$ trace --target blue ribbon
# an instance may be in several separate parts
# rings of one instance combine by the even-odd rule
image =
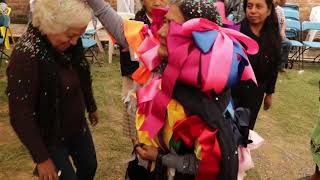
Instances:
[[[244,68],[244,66],[248,65],[248,63],[246,59],[246,55],[242,48],[242,46],[237,42],[233,40],[234,49],[233,50],[233,57],[230,71],[227,83],[227,86],[230,87],[234,86],[241,78]],[[241,59],[237,60],[239,55]]]
[[[230,115],[233,120],[235,116],[234,115],[235,111],[234,110],[232,101],[230,101],[224,112],[225,115],[225,113],[229,113],[229,115]]]
[[[212,47],[215,42],[216,39],[218,35],[218,32],[215,30],[209,30],[211,31],[206,31],[200,32],[196,31],[192,32],[192,36],[197,47],[204,53],[208,53]]]

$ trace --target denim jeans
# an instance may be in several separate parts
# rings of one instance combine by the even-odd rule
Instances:
[[[286,64],[288,64],[288,57],[291,46],[291,41],[290,43],[289,39],[285,38],[281,43],[281,61],[279,69],[285,68]]]
[[[93,180],[96,172],[97,164],[96,154],[91,134],[89,129],[86,126],[84,131],[81,135],[63,140],[61,145],[50,146],[48,149],[52,159],[57,169],[61,171],[61,175],[58,180]],[[74,169],[69,158],[70,156],[75,167],[76,171]]]

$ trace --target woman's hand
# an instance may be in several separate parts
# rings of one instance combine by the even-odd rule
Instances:
[[[264,98],[264,110],[266,110],[270,109],[270,108],[272,104],[272,94],[266,94]]]
[[[54,164],[51,159],[49,159],[45,161],[38,164],[37,165],[37,166],[39,177],[40,180],[58,180],[58,176],[56,168]]]
[[[91,124],[93,127],[97,125],[99,121],[99,120],[96,110],[95,112],[89,113],[89,120]]]
[[[145,160],[149,160],[156,161],[158,154],[158,149],[154,147],[146,145],[145,145],[141,147],[139,145],[136,149],[136,153],[138,153],[141,158]]]

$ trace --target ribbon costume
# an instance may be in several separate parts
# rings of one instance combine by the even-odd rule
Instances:
[[[125,36],[130,47],[138,55],[141,65],[133,75],[133,79],[142,86],[135,92],[137,108],[136,113],[136,125],[139,142],[156,147],[167,153],[174,152],[178,155],[183,155],[187,152],[195,155],[199,163],[195,179],[201,180],[212,179],[236,179],[239,170],[238,147],[246,147],[249,143],[248,110],[242,108],[234,109],[232,103],[229,89],[241,80],[249,80],[256,81],[253,71],[246,54],[254,54],[258,52],[258,46],[255,41],[237,31],[219,26],[217,22],[202,18],[193,18],[182,24],[170,22],[167,38],[168,59],[164,60],[158,56],[159,40],[156,33],[162,24],[163,17],[166,13],[166,9],[156,9],[153,14],[153,23],[150,30],[140,22],[126,20],[124,24]]]

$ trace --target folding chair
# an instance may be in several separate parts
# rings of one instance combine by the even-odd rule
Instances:
[[[81,35],[82,44],[85,51],[86,58],[91,58],[91,63],[97,62],[100,67],[102,66],[101,62],[98,59],[95,53],[95,49],[94,49],[97,45],[97,41],[85,35],[83,35],[82,37]]]
[[[10,22],[10,20],[9,16],[2,14],[0,14],[0,26],[5,28],[5,32],[3,36],[1,37],[0,38],[0,54],[1,52],[0,59],[0,65],[1,67],[2,59],[9,59],[9,56],[4,52],[5,44],[5,39],[7,36],[9,26]]]
[[[302,31],[313,30],[320,30],[320,22],[314,22],[308,21],[304,21],[302,24]],[[306,50],[308,50],[312,48],[316,49],[320,49],[320,42],[310,41],[303,41],[304,49],[302,52],[302,58],[304,61],[303,54]],[[313,61],[313,63],[317,61],[317,58],[319,58],[318,61],[320,64],[320,54],[313,58],[304,58],[307,59],[312,59]]]
[[[310,21],[315,22],[320,22],[320,6],[315,6],[317,7],[313,7],[312,9],[309,17]],[[310,30],[307,35],[306,40],[308,41],[312,41],[317,38],[318,39],[320,39],[320,31],[314,30]]]
[[[298,20],[299,21],[300,20],[299,11],[296,10],[284,9],[284,14],[286,19]]]
[[[293,55],[287,58],[291,61],[290,62],[291,66],[289,68],[291,69],[293,66],[294,62],[301,62],[300,53],[301,55],[301,50],[303,46],[304,45],[300,42],[301,38],[301,25],[299,21],[287,19],[286,22],[286,31],[293,32],[295,33],[295,37],[290,37],[291,39],[290,41],[292,48],[296,48],[297,50],[293,52]]]
[[[288,10],[286,9],[290,10],[294,10],[299,11],[299,6],[295,4],[285,3],[287,4],[285,4],[281,7],[285,10]]]

